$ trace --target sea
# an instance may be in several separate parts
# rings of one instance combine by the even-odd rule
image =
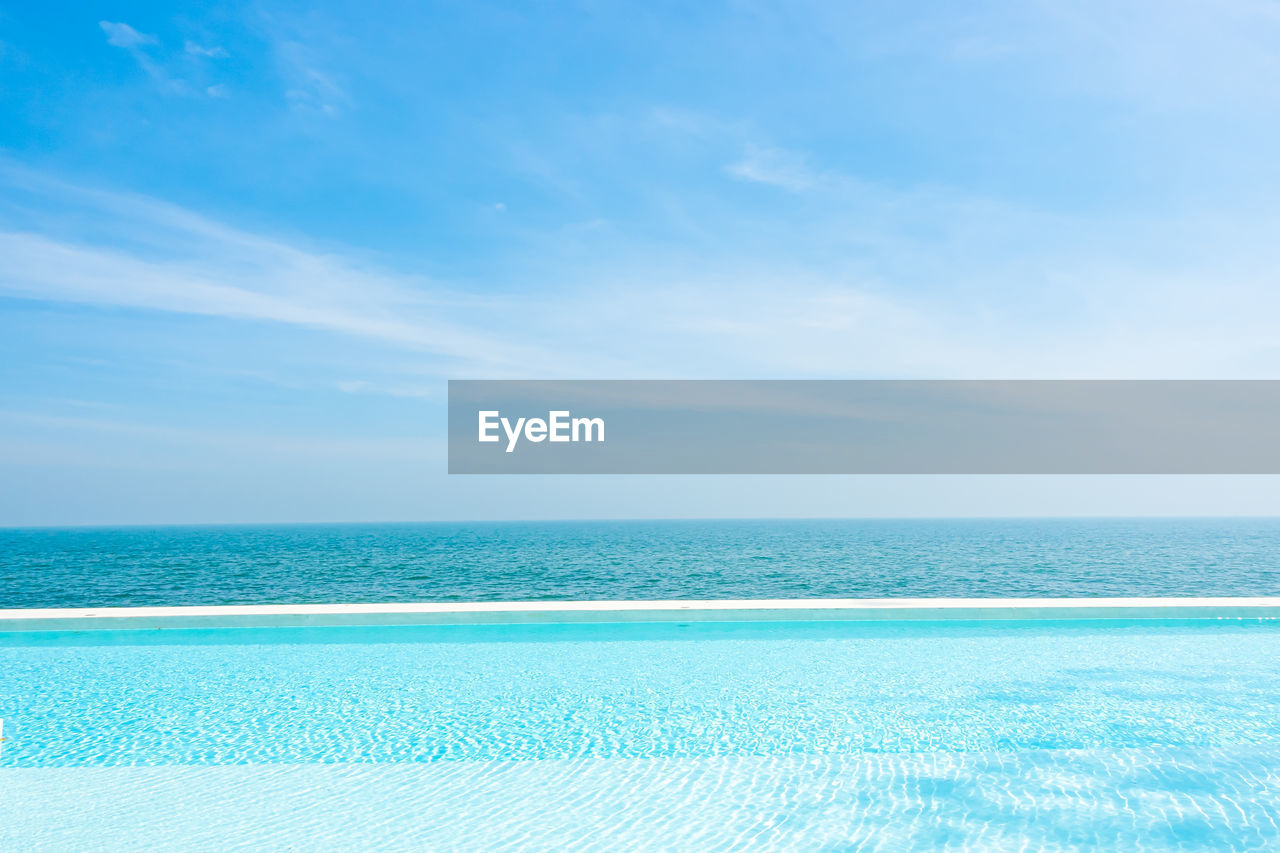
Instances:
[[[711,520],[510,522],[0,529],[0,609],[286,603],[857,597],[1242,596],[1280,595],[1280,519]]]

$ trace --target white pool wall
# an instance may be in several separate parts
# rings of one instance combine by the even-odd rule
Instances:
[[[988,599],[932,598],[896,599],[828,599],[484,602],[476,603],[375,603],[64,609],[0,609],[0,633],[20,631],[76,631],[248,627],[487,624],[525,624],[720,621],[877,621],[1143,619],[1280,619],[1280,597],[1252,598],[1064,598]]]

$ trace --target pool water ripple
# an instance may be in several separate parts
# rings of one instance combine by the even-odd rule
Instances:
[[[0,780],[24,796],[0,798],[0,849],[219,850],[237,848],[306,850],[593,850],[928,851],[1264,851],[1280,847],[1280,749],[1239,747],[795,756],[454,762],[414,764],[26,768],[0,771]]]
[[[6,726],[0,766],[400,762],[596,758],[682,758],[834,754],[1200,747],[1280,743],[1280,622],[1193,620],[1180,622],[918,623],[723,623],[107,632],[65,636],[0,635],[0,717]]]

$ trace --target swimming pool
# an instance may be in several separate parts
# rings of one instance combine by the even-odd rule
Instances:
[[[297,849],[845,849],[862,850],[1277,849],[1280,831],[1280,621],[1254,616],[1179,618],[971,618],[840,619],[814,612],[706,622],[697,610],[652,622],[634,614],[605,621],[85,629],[0,632],[0,709],[5,739],[0,745],[0,849],[225,849],[235,844]]]

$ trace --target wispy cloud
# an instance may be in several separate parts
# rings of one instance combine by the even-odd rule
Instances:
[[[189,40],[184,43],[184,49],[186,53],[195,56],[216,59],[228,58],[229,54],[225,48],[216,45],[209,47],[200,45]]]
[[[152,81],[157,89],[165,94],[190,96],[202,93],[213,98],[223,98],[228,96],[227,86],[220,84],[197,86],[184,78],[182,68],[175,71],[173,58],[164,56],[163,47],[155,36],[140,32],[127,23],[104,21],[98,23],[107,37],[107,44],[127,51]],[[204,48],[188,40],[185,45],[186,56],[204,59],[227,57],[227,52],[221,47]],[[192,71],[189,59],[186,71]]]
[[[153,36],[142,34],[124,22],[111,22],[103,20],[98,23],[107,36],[108,41],[110,45],[130,50],[135,50],[143,46],[157,43]]]
[[[79,188],[19,170],[8,170],[12,182],[60,205],[69,220],[85,208],[113,222],[110,243],[18,230],[0,230],[0,252],[7,260],[0,274],[0,293],[49,301],[118,306],[298,326],[364,338],[410,350],[492,366],[542,363],[547,355],[449,320],[448,313],[454,301],[481,306],[484,302],[455,294],[421,277],[385,271],[341,255],[310,250],[232,228],[171,205],[143,197]]]
[[[1280,309],[1268,273],[1278,261],[1265,222],[1077,220],[937,191],[896,191],[834,176],[818,203],[795,209],[793,222],[746,212],[713,215],[728,238],[722,246],[714,233],[700,253],[621,243],[614,233],[543,232],[533,241],[538,251],[576,260],[557,267],[557,283],[512,290],[491,282],[450,283],[370,262],[351,249],[321,248],[249,232],[154,199],[69,185],[19,169],[9,169],[9,183],[60,215],[24,216],[0,231],[0,293],[11,297],[223,318],[231,322],[267,323],[366,341],[406,355],[399,376],[335,373],[330,387],[350,393],[405,395],[444,377],[780,377],[899,376],[992,378],[1253,377],[1280,373],[1271,318]],[[795,260],[794,246],[842,247],[843,255]],[[85,220],[97,223],[91,234],[76,231]]]
[[[172,77],[164,67],[149,53],[148,49],[158,44],[157,39],[153,36],[141,33],[126,23],[120,22],[110,22],[105,20],[98,23],[106,35],[108,44],[122,49],[128,52],[139,66],[151,79],[159,90],[171,94],[187,94],[190,90],[185,81]]]
[[[727,165],[724,170],[732,177],[738,180],[769,185],[793,192],[801,192],[812,188],[821,181],[821,176],[814,173],[803,156],[793,152],[749,144],[745,153],[741,158]]]
[[[311,49],[300,41],[284,40],[276,45],[277,61],[286,83],[285,98],[297,109],[333,116],[352,105],[352,99],[331,73],[321,69],[319,62]]]

